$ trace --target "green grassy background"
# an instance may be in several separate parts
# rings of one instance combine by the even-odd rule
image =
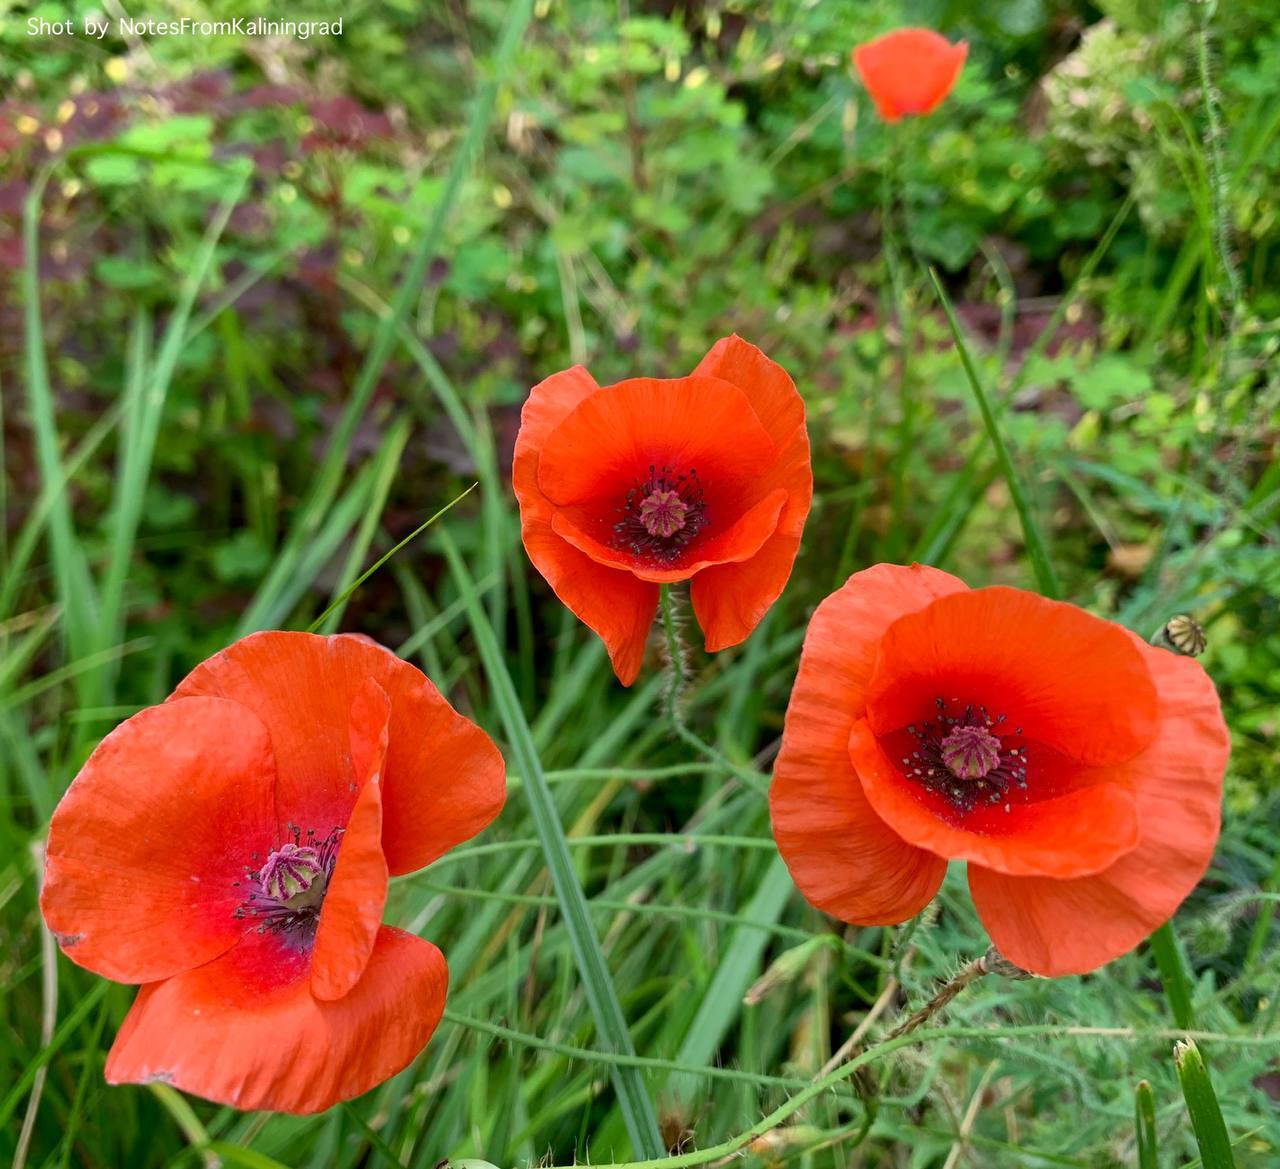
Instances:
[[[1226,5],[1056,2],[672,3],[616,0],[348,4],[341,41],[43,41],[26,35],[27,16],[81,17],[90,5],[0,5],[0,932],[0,1155],[21,1166],[432,1166],[445,1157],[514,1165],[626,1162],[637,1157],[610,1071],[630,1067],[678,1164],[716,1164],[730,1143],[798,1095],[856,1026],[872,1041],[986,944],[957,871],[926,918],[907,930],[846,929],[804,906],[772,850],[763,795],[808,613],[848,572],[882,559],[935,562],[975,583],[1037,584],[1038,573],[926,268],[936,265],[1065,596],[1146,634],[1182,610],[1203,621],[1234,743],[1220,850],[1161,958],[1146,946],[1088,978],[975,984],[914,1044],[871,1051],[872,1110],[844,1083],[825,1087],[745,1146],[744,1165],[1191,1167],[1202,1156],[1173,1052],[1187,1025],[1198,1033],[1237,1166],[1262,1168],[1280,1159],[1277,948],[1278,515],[1280,19],[1269,0]],[[366,631],[417,663],[507,749],[509,807],[481,839],[393,887],[387,918],[438,943],[451,964],[449,1015],[423,1056],[387,1086],[317,1119],[241,1115],[158,1089],[105,1087],[101,1062],[131,997],[58,957],[36,911],[39,848],[52,807],[98,738],[235,636],[260,627],[307,628],[377,558],[472,482],[480,486],[331,611],[322,628]],[[693,661],[685,717],[726,761],[710,763],[676,735],[663,703],[660,652],[631,691],[615,685],[601,646],[555,602],[523,556],[507,472],[519,405],[536,379],[579,360],[603,383],[634,373],[680,375],[729,330],[758,343],[791,372],[807,400],[818,490],[790,587],[744,647]],[[907,20],[970,38],[971,60],[951,101],[930,119],[885,128],[846,68],[850,45]],[[637,1056],[618,1058],[595,1023],[556,884],[575,873]],[[198,0],[135,15],[266,15],[229,0]],[[742,997],[767,969],[778,977],[749,1006]]]

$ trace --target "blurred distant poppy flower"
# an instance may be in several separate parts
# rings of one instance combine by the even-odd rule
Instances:
[[[926,906],[941,885],[949,860],[965,860],[976,910],[1001,953],[1025,970],[1049,976],[1086,972],[1130,950],[1174,913],[1208,867],[1219,832],[1221,789],[1230,745],[1214,686],[1196,661],[1148,645],[1121,627],[1066,604],[1003,586],[972,590],[955,577],[931,568],[882,564],[855,575],[819,606],[809,626],[772,784],[771,813],[776,841],[798,887],[814,905],[850,923],[887,924],[904,921]]]
[[[638,674],[663,583],[691,580],[691,602],[710,652],[743,642],[781,592],[789,576],[811,502],[812,478],[803,402],[787,372],[746,341],[733,335],[718,342],[687,378],[632,378],[602,389],[582,365],[556,374],[534,387],[524,407],[514,453],[513,484],[520,506],[524,544],[532,561],[565,604],[603,639],[619,680],[628,686]]]
[[[932,30],[920,28],[901,28],[858,46],[852,52],[853,62],[881,117],[888,122],[896,122],[906,115],[928,115],[949,95],[959,76],[967,56],[968,46],[963,40],[954,44]]]
[[[420,671],[363,637],[266,632],[243,639],[196,668],[166,702],[132,716],[102,740],[51,817],[42,907],[46,922],[69,958],[104,977],[143,985],[105,1062],[108,1082],[162,1082],[236,1108],[312,1113],[365,1092],[404,1068],[427,1043],[443,1012],[449,972],[438,948],[415,936],[380,924],[390,876],[416,871],[490,823],[505,801],[504,762],[487,734],[455,712]]]

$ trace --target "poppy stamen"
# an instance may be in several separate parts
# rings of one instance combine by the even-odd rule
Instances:
[[[965,706],[958,715],[947,714],[947,701],[937,698],[938,719],[907,727],[919,745],[911,755],[902,759],[907,776],[944,796],[959,813],[969,813],[982,799],[993,805],[1005,801],[1005,811],[1012,809],[1006,798],[1011,787],[1027,788],[1027,758],[1025,746],[1010,746],[998,731],[1007,720],[1003,713],[993,718],[984,707]],[[1021,727],[1012,733],[1021,736]]]
[[[622,518],[614,524],[615,545],[636,555],[666,563],[674,562],[706,525],[706,504],[696,469],[691,468],[685,473],[678,473],[670,467],[651,464],[647,478],[628,491],[618,510]]]
[[[304,845],[298,826],[290,825],[291,840],[272,850],[257,870],[246,868],[246,880],[234,883],[244,890],[244,899],[235,912],[237,918],[259,918],[258,932],[286,933],[308,941],[314,934],[329,881],[333,874],[343,830],[336,827],[320,842],[314,829],[308,829]]]

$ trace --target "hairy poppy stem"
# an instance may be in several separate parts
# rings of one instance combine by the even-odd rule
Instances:
[[[731,774],[746,786],[762,794],[767,793],[767,782],[756,773],[735,763],[692,730],[685,720],[683,709],[684,696],[689,682],[688,651],[681,636],[675,605],[669,585],[663,583],[660,587],[660,613],[665,636],[668,672],[663,694],[664,712],[678,738]]]
[[[891,1031],[884,1040],[891,1040],[915,1031],[948,1006],[971,983],[988,974],[997,974],[1005,979],[1024,980],[1035,976],[1008,961],[995,947],[991,945],[984,955],[967,963],[956,975],[943,985],[928,1002]]]
[[[1006,979],[1021,980],[1037,977],[1009,961],[992,945],[985,954],[969,962],[939,989],[928,1002],[891,1030],[879,1043],[887,1043],[912,1033],[930,1021],[943,1010],[972,983],[989,974],[996,974]],[[860,1096],[870,1104],[877,1095],[875,1086],[863,1068],[852,1079]],[[864,1047],[856,1042],[844,1044],[839,1054],[841,1060],[834,1060],[823,1069],[824,1075],[838,1062],[846,1061],[862,1054]],[[886,991],[891,992],[899,983],[892,975],[886,985]],[[881,1009],[886,994],[882,994],[873,1011]],[[852,1038],[857,1039],[866,1028],[866,1020]]]

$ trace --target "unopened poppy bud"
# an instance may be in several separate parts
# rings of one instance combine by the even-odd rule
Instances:
[[[1207,646],[1207,638],[1203,627],[1189,615],[1181,614],[1170,619],[1151,640],[1151,644],[1167,649],[1184,656],[1196,657],[1202,654]]]
[[[751,985],[743,997],[744,1004],[751,1006],[758,1004],[767,995],[780,987],[791,983],[808,965],[818,950],[831,944],[831,935],[818,935],[782,953],[756,982]]]

